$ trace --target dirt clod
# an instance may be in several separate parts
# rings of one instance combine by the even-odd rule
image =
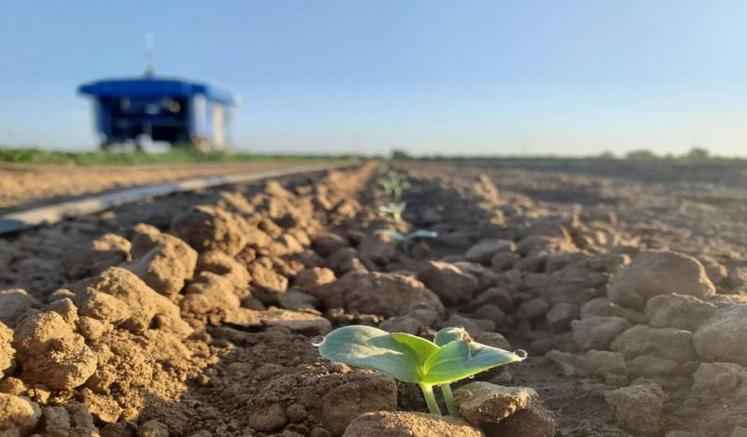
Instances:
[[[278,430],[285,426],[288,421],[288,418],[284,409],[279,403],[270,403],[266,405],[253,410],[248,419],[248,423],[254,430],[264,432],[270,432]]]
[[[85,343],[83,337],[73,331],[72,327],[56,312],[49,311],[36,314],[28,317],[17,326],[14,333],[13,345],[17,352],[17,359],[23,371],[23,378],[29,382],[44,384],[53,389],[70,389],[82,385],[95,372],[97,365],[97,357]]]
[[[0,321],[12,328],[25,317],[28,313],[34,311],[32,309],[41,305],[35,298],[22,289],[7,289],[5,290],[0,290]]]
[[[408,412],[387,412],[381,411],[360,415],[348,426],[343,437],[380,437],[384,435],[394,437],[480,437],[484,434],[478,429],[471,426],[464,421],[446,416],[437,416],[429,414]]]
[[[465,302],[471,300],[478,288],[478,282],[476,278],[456,265],[444,262],[435,261],[431,261],[425,269],[417,276],[424,283],[438,296],[445,305],[453,305]]]
[[[419,281],[411,277],[397,274],[373,272],[369,273],[350,272],[334,282],[316,287],[311,290],[312,294],[322,299],[328,307],[342,307],[351,312],[357,312],[365,314],[379,314],[386,317],[390,317],[407,314],[422,309],[443,313],[443,305],[437,296]]]
[[[247,243],[244,231],[246,224],[242,219],[222,209],[204,205],[196,206],[176,217],[172,224],[172,229],[175,235],[185,241],[192,247],[199,252],[211,250],[218,250],[232,256],[240,252]]]
[[[692,296],[675,294],[661,295],[651,298],[648,302],[645,309],[645,313],[649,320],[649,325],[653,327],[664,328],[677,328],[695,332],[702,323],[716,312],[717,308],[714,304],[709,303]]]
[[[663,410],[665,395],[662,389],[657,384],[645,384],[626,387],[611,391],[605,394],[605,399],[614,408],[616,420],[623,428],[634,434],[648,436],[657,435],[662,425],[661,418]]]
[[[632,326],[628,320],[617,316],[601,316],[597,317],[591,317],[571,322],[571,326],[573,330],[573,339],[582,350],[588,350],[593,349],[602,350],[609,349],[610,344],[622,333]]]
[[[15,350],[12,345],[13,335],[13,331],[8,328],[4,323],[0,322],[0,380],[6,372],[10,372],[15,365]]]
[[[708,277],[702,264],[692,257],[682,254],[669,251],[652,251],[643,253],[633,258],[632,262],[617,273],[612,280],[608,289],[608,296],[610,300],[621,305],[636,309],[644,309],[647,300],[657,295],[675,293],[694,296],[702,299],[715,294],[715,287]]]
[[[508,387],[496,385],[485,382],[472,382],[457,389],[454,394],[454,401],[458,408],[461,416],[468,422],[476,426],[486,423],[497,423],[521,410],[525,409],[538,400],[538,395],[533,389],[525,387]]]
[[[529,435],[539,437],[552,437],[556,435],[556,422],[551,413],[544,408],[538,405],[533,405],[528,408],[519,411],[496,424],[490,424],[484,427],[486,437],[523,437]]]
[[[0,432],[4,435],[12,436],[14,433],[24,435],[34,428],[41,417],[41,410],[37,404],[24,397],[0,393]]]
[[[363,374],[361,377],[335,388],[326,394],[321,400],[322,404],[321,419],[322,424],[334,435],[341,435],[352,421],[363,413],[379,411],[395,411],[397,403],[397,389],[395,381],[391,377],[377,374]]]
[[[613,341],[609,349],[613,351],[622,353],[628,359],[647,354],[662,358],[676,361],[681,363],[691,360],[696,356],[692,344],[692,332],[673,328],[653,328],[642,325],[637,325],[624,332]]]
[[[77,247],[72,250],[69,255],[65,257],[64,264],[68,276],[73,279],[77,279],[95,275],[107,268],[130,260],[131,242],[118,234],[108,233],[100,237]]]

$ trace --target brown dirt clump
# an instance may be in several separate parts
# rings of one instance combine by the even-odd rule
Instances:
[[[241,218],[221,209],[205,205],[194,207],[175,218],[172,227],[174,234],[182,239],[199,252],[210,250],[219,250],[230,256],[235,255],[241,251],[247,242],[243,229],[246,225]]]
[[[435,416],[423,413],[401,412],[381,412],[364,414],[353,422],[344,434],[347,437],[376,437],[384,435],[395,437],[439,437],[443,436],[454,437],[479,437],[483,435],[480,431],[470,426],[466,422],[448,417]]]
[[[15,328],[13,346],[16,350],[16,357],[23,371],[22,376],[25,381],[44,385],[57,390],[71,389],[84,384],[95,371],[97,366],[97,357],[86,344],[82,336],[74,332],[74,328],[67,323],[56,311],[41,312],[27,318]]]
[[[6,372],[11,371],[15,365],[15,350],[12,345],[13,333],[4,323],[0,322],[0,378],[2,378]]]

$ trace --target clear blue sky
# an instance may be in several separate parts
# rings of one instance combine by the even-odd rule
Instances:
[[[0,143],[87,150],[95,146],[88,102],[74,93],[78,83],[103,77],[141,74],[144,64],[144,35],[150,31],[155,37],[156,73],[207,81],[232,91],[243,100],[234,117],[233,137],[238,148],[258,151],[383,152],[402,147],[414,153],[549,154],[591,154],[606,150],[618,152],[645,147],[661,152],[681,153],[696,144],[724,155],[747,155],[747,1],[641,0],[447,1],[435,0],[91,1],[0,0]]]

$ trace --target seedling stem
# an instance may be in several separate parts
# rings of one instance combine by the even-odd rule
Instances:
[[[423,393],[428,407],[430,412],[437,415],[442,415],[442,414],[434,394],[433,387],[432,385],[420,383],[419,385]]]
[[[444,384],[440,386],[449,414],[454,417],[459,417],[459,412],[453,400],[453,395],[449,384]]]

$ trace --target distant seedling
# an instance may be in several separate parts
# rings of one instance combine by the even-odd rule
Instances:
[[[433,391],[433,386],[440,386],[450,415],[459,417],[458,410],[454,403],[452,394],[449,384],[472,376],[495,367],[524,360],[527,354],[522,350],[511,352],[479,343],[473,340],[463,328],[453,327],[441,329],[436,335],[433,342],[420,337],[405,333],[391,333],[368,326],[353,325],[336,329],[325,337],[313,340],[313,344],[319,347],[320,354],[330,360],[344,363],[356,367],[377,370],[404,382],[418,384],[423,392],[426,402],[431,413],[442,415]]]
[[[405,234],[399,232],[394,230],[380,230],[375,232],[380,235],[385,235],[393,239],[402,250],[407,253],[414,242],[418,240],[427,239],[434,239],[438,237],[438,233],[434,231],[422,230],[418,230]]]
[[[390,215],[397,223],[401,223],[403,220],[402,216],[407,206],[407,202],[399,202],[395,203],[393,202],[386,205],[380,206],[378,208],[378,213],[385,216]]]
[[[405,191],[411,187],[410,183],[401,175],[393,171],[388,171],[385,176],[379,178],[377,182],[379,186],[381,186],[394,202],[400,202]]]

